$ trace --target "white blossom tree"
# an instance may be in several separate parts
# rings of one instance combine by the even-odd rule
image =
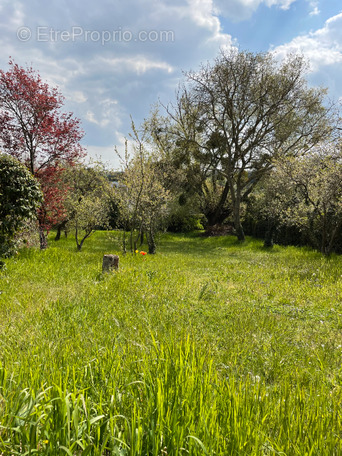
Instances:
[[[328,255],[332,252],[336,238],[342,227],[342,152],[340,144],[328,143],[321,143],[311,150],[310,154],[279,160],[274,163],[274,169],[266,182],[264,195],[263,210],[266,217],[270,217],[274,220],[279,219],[281,223],[295,226],[305,233],[315,248],[319,249],[324,254]]]
[[[166,174],[162,166],[160,166],[158,154],[155,150],[150,149],[143,133],[141,138],[132,121],[132,133],[131,156],[128,150],[128,143],[126,140],[126,147],[125,156],[123,160],[123,176],[121,180],[121,185],[119,189],[119,203],[121,216],[125,221],[130,230],[130,250],[135,252],[139,238],[144,232],[146,235],[149,251],[153,255],[156,251],[156,243],[155,236],[161,225],[163,219],[167,214],[169,207],[171,196],[165,185]],[[136,232],[137,237],[134,237]]]

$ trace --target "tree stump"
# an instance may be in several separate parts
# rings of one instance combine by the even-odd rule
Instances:
[[[111,254],[106,254],[108,255],[104,255],[103,258],[102,271],[103,273],[110,272],[113,270],[117,270],[119,266],[119,256]]]

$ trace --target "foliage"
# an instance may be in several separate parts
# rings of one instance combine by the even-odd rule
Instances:
[[[21,230],[15,235],[15,241],[17,245],[17,253],[20,249],[25,248],[29,249],[32,248],[39,249],[40,245],[39,232],[39,227],[37,218],[30,219],[26,219]]]
[[[167,230],[171,232],[178,233],[185,233],[197,230],[203,230],[203,226],[201,222],[202,216],[197,203],[196,198],[188,198],[183,194],[181,194],[179,199],[173,201],[170,207],[170,211],[166,220]]]
[[[61,161],[72,163],[82,154],[83,150],[79,143],[83,135],[79,127],[79,120],[74,118],[72,114],[61,113],[60,109],[63,105],[63,98],[56,88],[51,88],[43,82],[39,74],[31,68],[26,69],[19,66],[12,60],[9,61],[10,69],[6,72],[0,69],[0,102],[1,114],[0,118],[1,132],[1,139],[4,150],[25,163],[33,174],[42,169],[52,166]]]
[[[188,180],[192,186],[192,190],[209,203],[205,209],[209,224],[221,222],[232,213],[238,238],[243,241],[244,235],[241,223],[241,205],[247,198],[263,175],[271,168],[273,157],[295,155],[300,151],[307,150],[332,131],[334,118],[333,111],[322,106],[325,90],[308,88],[304,77],[306,69],[304,60],[297,56],[290,56],[282,62],[277,61],[272,54],[256,54],[233,50],[220,54],[213,64],[204,65],[198,72],[187,72],[185,84],[180,87],[175,104],[167,106],[168,120],[161,119],[160,128],[153,128],[156,143],[161,144],[164,140],[163,148],[170,146],[172,136],[174,144],[172,148],[175,162],[186,171]],[[213,206],[212,190],[215,189],[216,200]],[[211,188],[206,186],[211,181]]]
[[[167,221],[167,231],[175,233],[186,233],[191,232],[197,230],[203,230],[203,226],[201,222],[200,218],[190,214],[190,215],[186,212],[186,208],[182,208],[175,212],[171,213]]]
[[[108,210],[108,224],[109,228],[113,229],[117,229],[121,228],[120,223],[120,218],[119,205],[118,201],[117,192],[113,191],[112,196],[109,201]]]
[[[136,251],[138,239],[144,233],[146,234],[149,248],[149,253],[154,254],[156,250],[156,245],[155,236],[169,210],[168,205],[171,199],[170,193],[166,186],[167,173],[164,168],[162,163],[159,162],[159,156],[155,150],[148,150],[148,144],[145,142],[144,133],[141,139],[132,121],[132,136],[133,140],[132,149],[133,153],[131,157],[129,155],[126,141],[126,147],[125,158],[123,162],[123,175],[121,181],[121,188],[119,192],[119,199],[120,213],[130,230],[130,246],[131,252]],[[134,230],[138,230],[138,238],[133,240]]]
[[[48,232],[52,226],[65,219],[66,215],[65,201],[70,189],[68,185],[65,185],[65,181],[64,177],[65,169],[60,166],[50,166],[37,171],[36,176],[39,181],[40,182],[44,197],[44,201],[38,212],[40,227]]]
[[[65,202],[67,226],[74,230],[77,249],[81,251],[84,241],[100,227],[106,227],[108,223],[110,205],[113,200],[113,190],[107,178],[102,165],[98,163],[87,167],[83,165],[74,165],[65,170],[64,180],[69,186],[69,191]]]
[[[51,191],[52,186],[59,178],[59,165],[67,163],[73,163],[84,153],[80,141],[83,136],[78,120],[70,113],[62,113],[63,99],[57,88],[50,88],[32,68],[22,68],[10,58],[8,71],[0,70],[0,139],[3,150],[12,155],[27,166],[30,171],[41,182],[44,195],[43,205],[39,215],[41,242],[41,248],[46,247],[44,229],[52,223],[57,223],[58,219],[53,219],[52,215],[57,215],[59,211],[58,206],[62,196],[61,192]],[[46,177],[51,184],[45,185]]]
[[[24,165],[14,158],[6,154],[1,153],[0,156],[0,256],[6,256],[10,255],[15,247],[15,236],[24,226],[26,220],[32,218],[36,218],[36,211],[41,203],[42,197],[40,187],[37,181],[31,174]]]
[[[341,455],[341,301],[339,297],[342,292],[341,257],[325,257],[308,249],[286,248],[263,249],[262,242],[249,239],[242,246],[232,237],[200,238],[193,235],[161,235],[159,255],[121,256],[119,272],[104,276],[100,273],[103,253],[119,251],[120,233],[97,232],[85,245],[81,253],[75,252],[73,236],[62,240],[42,254],[28,249],[15,258],[6,261],[7,271],[0,273],[0,424],[0,454],[40,454],[58,456],[67,454],[116,455],[199,455],[224,456],[231,454],[266,455]]]
[[[264,191],[259,202],[259,211],[270,223],[273,228],[278,224],[294,226],[304,233],[311,245],[325,254],[330,254],[334,247],[334,244],[342,226],[342,161],[340,145],[328,144],[321,143],[308,154],[298,157],[275,162],[275,167],[269,178],[265,182]]]

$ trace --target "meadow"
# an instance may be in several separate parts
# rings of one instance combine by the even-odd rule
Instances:
[[[241,245],[231,236],[206,238],[197,234],[181,235],[164,234],[160,238],[156,255],[120,254],[121,235],[115,232],[98,232],[85,243],[81,252],[77,252],[73,237],[55,242],[51,236],[48,250],[23,249],[16,257],[6,260],[6,265],[0,272],[0,455],[115,455],[120,456],[233,455],[342,456],[342,257],[334,256],[326,258],[311,249],[275,246],[266,250],[260,241],[249,238]],[[103,253],[119,253],[119,271],[103,275],[101,271]]]

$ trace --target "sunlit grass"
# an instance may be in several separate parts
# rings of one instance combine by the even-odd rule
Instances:
[[[156,256],[121,255],[119,233],[97,232],[78,253],[72,238],[50,243],[48,251],[23,250],[17,257],[6,261],[6,268],[0,275],[0,454],[85,455],[257,455],[342,455],[341,437],[342,373],[342,257],[328,258],[310,250],[276,246],[271,250],[264,249],[259,241],[250,239],[242,245],[232,237],[206,238],[195,235],[162,235]],[[119,272],[101,275],[103,253],[120,254]]]

